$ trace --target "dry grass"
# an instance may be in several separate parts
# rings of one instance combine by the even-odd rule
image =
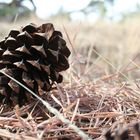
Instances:
[[[62,30],[65,34],[65,38],[67,39],[68,45],[72,52],[70,60],[71,68],[64,73],[65,77],[64,84],[56,85],[57,89],[50,92],[42,96],[42,99],[46,100],[51,106],[57,109],[62,116],[63,116],[85,133],[92,139],[103,140],[103,134],[109,127],[112,131],[121,127],[131,126],[132,124],[140,119],[140,105],[139,101],[140,97],[139,76],[140,59],[139,48],[140,47],[139,42],[140,31],[139,24],[139,19],[135,19],[132,21],[127,21],[123,23],[105,23],[99,22],[95,24],[87,23],[65,23],[61,24],[56,22],[56,26]],[[0,136],[4,139],[24,139],[37,140],[35,139],[60,140],[68,139],[78,140],[82,139],[77,133],[58,117],[52,113],[40,102],[35,98],[31,103],[27,104],[21,108],[15,107],[14,110],[4,105],[0,105]],[[4,37],[7,30],[16,25],[4,24],[1,33]],[[34,18],[31,22],[35,22]],[[37,23],[43,21],[35,21]]]
[[[82,130],[92,138],[95,139],[103,139],[103,133],[107,128],[116,129],[121,125],[124,126],[131,123],[139,120],[140,115],[139,110],[140,106],[139,101],[140,95],[139,88],[136,84],[132,83],[121,83],[117,81],[115,76],[103,80],[99,80],[96,84],[82,84],[72,85],[66,84],[59,86],[59,90],[52,91],[50,95],[44,95],[43,99],[49,102],[54,108],[58,109],[59,113],[68,119]],[[51,113],[40,103],[36,100],[35,101],[21,108],[16,108],[10,111],[7,107],[1,105],[1,110],[0,125],[1,127],[0,132],[0,136],[3,137],[15,136],[17,140],[21,138],[19,137],[24,137],[24,139],[29,139],[30,136],[33,139],[49,139],[51,140],[66,137],[70,139],[80,139],[80,137],[76,134],[74,130],[70,128],[58,118]]]

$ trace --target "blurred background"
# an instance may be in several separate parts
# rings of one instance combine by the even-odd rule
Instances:
[[[58,17],[62,17],[70,21],[81,20],[79,21],[84,21],[84,20],[92,22],[96,21],[100,19],[117,21],[124,20],[129,17],[132,17],[138,15],[140,10],[140,1],[138,0],[129,1],[127,0],[76,0],[78,1],[70,0],[58,0],[60,1],[54,0],[50,0],[52,1],[46,0],[40,0],[42,1],[34,0],[0,0],[0,18],[4,20],[10,21],[14,20],[15,16],[18,16],[18,19],[29,16],[31,14],[36,14],[38,18],[45,19],[52,17],[54,18]]]
[[[72,52],[70,60],[71,68],[67,72],[66,80],[73,80],[77,81],[80,79],[81,82],[90,81],[94,82],[104,77],[115,74],[120,77],[124,80],[139,80],[140,48],[140,0],[75,0],[50,0],[0,0],[0,39],[4,38],[8,33],[11,30],[9,29],[18,28],[18,29],[28,23],[32,23],[41,24],[47,22],[52,22],[57,29],[62,31],[67,42],[68,46]]]

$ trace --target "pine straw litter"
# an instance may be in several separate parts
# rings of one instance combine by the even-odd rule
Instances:
[[[42,99],[48,102],[51,106],[59,111],[59,113],[72,123],[74,125],[78,127],[83,133],[87,135],[89,139],[104,140],[104,135],[107,129],[111,129],[113,131],[120,128],[124,128],[131,125],[140,119],[140,104],[139,100],[140,96],[140,90],[138,84],[134,82],[129,83],[116,81],[116,77],[108,77],[99,80],[95,83],[83,84],[75,84],[65,83],[60,85],[56,84],[56,89],[46,94],[46,93],[42,95]],[[70,128],[68,124],[64,122],[52,113],[39,101],[35,97],[29,103],[20,108],[16,105],[14,109],[2,104],[1,103],[0,110],[0,139],[5,140],[11,139],[18,140],[22,139],[27,140],[36,140],[40,139],[44,140],[80,140],[85,138],[75,132],[74,129]]]

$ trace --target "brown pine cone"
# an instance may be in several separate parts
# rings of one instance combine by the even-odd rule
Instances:
[[[140,140],[140,124],[138,121],[137,123],[131,124],[131,128],[130,126],[126,126],[124,130],[124,128],[120,128],[120,129],[113,132],[112,133],[110,129],[106,132],[104,136],[105,136],[105,140]]]
[[[38,27],[34,24],[31,23],[22,28],[21,31],[15,30],[11,30],[9,34],[5,39],[0,42],[0,69],[14,78],[32,90],[37,94],[39,93],[39,89],[46,91],[50,91],[54,82],[61,83],[63,79],[63,77],[59,72],[63,71],[69,68],[68,58],[70,54],[70,52],[66,45],[66,43],[63,37],[61,32],[55,30],[53,24],[49,23],[43,24]],[[4,98],[6,103],[15,104],[16,101],[20,106],[27,102],[27,97],[28,93],[21,87],[16,83],[4,75],[0,73],[0,99],[3,100]]]

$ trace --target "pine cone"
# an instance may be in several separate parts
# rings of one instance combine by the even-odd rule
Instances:
[[[63,71],[69,68],[68,58],[70,54],[70,52],[66,45],[66,43],[62,36],[61,32],[55,30],[53,24],[49,23],[44,24],[38,27],[34,24],[30,23],[32,24],[27,25],[20,30],[22,31],[15,30],[11,30],[9,34],[5,39],[0,42],[0,69],[14,78],[26,86],[37,94],[39,94],[39,89],[42,89],[44,91],[50,91],[54,82],[61,83],[63,79],[62,75],[59,72]],[[13,81],[4,75],[0,73],[0,98],[1,100],[5,99],[6,103],[14,104],[17,102],[20,106],[24,104],[29,100],[27,98],[29,94],[23,88]]]
[[[138,122],[134,123],[136,124],[131,124],[131,128],[130,126],[126,126],[125,129],[121,128],[120,129],[115,131],[116,132],[111,132],[110,128],[105,134],[105,140],[140,140],[140,123]],[[130,132],[131,130],[131,134],[130,136]]]

